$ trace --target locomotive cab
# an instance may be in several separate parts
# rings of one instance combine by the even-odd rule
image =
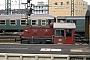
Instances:
[[[53,26],[54,30],[54,44],[74,44],[75,43],[74,39],[75,35],[75,27],[76,29],[75,23],[54,23],[54,28]]]

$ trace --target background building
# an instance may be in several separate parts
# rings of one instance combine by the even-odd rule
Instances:
[[[86,2],[82,0],[50,0],[48,1],[49,5],[49,14],[56,16],[85,16],[86,11],[88,7],[88,6],[87,2]]]
[[[34,9],[34,11],[33,14],[50,14],[54,16],[57,17],[57,16],[85,16],[86,10],[88,9],[88,5],[87,2],[84,1],[83,0],[48,0],[48,3],[46,3],[41,1],[36,4],[33,5],[33,9]],[[20,8],[21,5],[23,5],[24,6],[23,4],[19,4],[19,5],[17,4],[20,9],[13,9],[11,10],[11,14],[24,14],[26,10],[25,10],[26,9],[26,4],[24,9],[22,7]],[[4,11],[2,12],[0,11],[0,14],[4,14],[6,11]],[[19,5],[20,5],[20,6]]]
[[[41,1],[40,3],[39,1],[37,5],[34,4],[33,8],[34,10],[34,14],[48,14],[48,4],[45,4],[45,3]]]
[[[26,9],[12,9],[11,11],[11,15],[20,14],[26,14]],[[0,10],[0,15],[6,15],[6,10]]]
[[[44,2],[41,1],[36,4],[32,4],[33,6],[33,14],[48,14],[49,11],[48,4]],[[23,9],[13,9],[11,10],[11,14],[26,14],[26,7]],[[5,14],[6,10],[0,10],[0,15],[3,15],[1,14],[5,15],[6,13]]]

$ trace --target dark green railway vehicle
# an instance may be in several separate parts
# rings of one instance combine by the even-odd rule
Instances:
[[[55,20],[54,16],[46,14],[42,14],[32,15],[29,17],[28,16],[28,20],[27,20],[25,15],[24,15],[18,14],[20,15],[0,15],[0,31],[1,33],[6,32],[19,32],[23,31],[23,29],[26,25],[27,22],[30,26],[37,26],[35,25],[40,26],[48,26],[51,22],[55,22]]]

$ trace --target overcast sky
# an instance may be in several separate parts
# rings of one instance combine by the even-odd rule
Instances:
[[[18,9],[19,7],[19,0],[11,0],[12,4],[12,7],[10,8],[14,9]],[[0,9],[5,9],[5,0],[0,0]],[[32,0],[32,3],[36,4],[38,1],[43,1],[47,3],[49,1],[47,0]],[[20,2],[24,3],[28,0],[20,0]],[[88,5],[90,5],[90,0],[84,0],[84,1],[88,2]],[[25,8],[25,5],[21,5],[20,8]]]

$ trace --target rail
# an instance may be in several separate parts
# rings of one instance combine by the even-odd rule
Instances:
[[[20,36],[17,34],[0,34],[0,43],[13,43],[11,42],[15,43],[15,38],[19,38]]]

